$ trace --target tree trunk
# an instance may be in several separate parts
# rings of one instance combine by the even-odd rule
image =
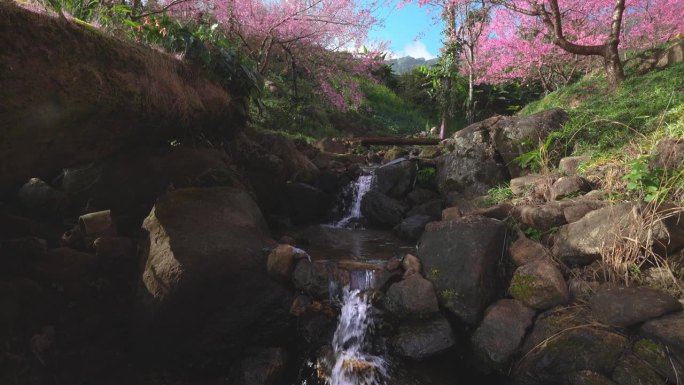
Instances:
[[[469,86],[466,109],[466,120],[468,124],[472,124],[474,121],[474,83],[473,68],[471,63],[469,66],[469,72],[468,76],[469,82]]]
[[[610,86],[614,89],[623,81],[625,80],[625,75],[622,62],[620,59],[618,49],[618,42],[611,42],[606,45],[603,56],[604,60],[604,66]]]
[[[448,126],[447,116],[443,116],[441,121],[439,139],[442,140],[446,138],[446,137]]]

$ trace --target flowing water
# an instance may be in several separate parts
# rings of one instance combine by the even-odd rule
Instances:
[[[372,172],[371,173],[359,176],[356,181],[349,186],[352,190],[352,202],[345,214],[343,218],[336,222],[333,226],[339,228],[343,228],[355,223],[362,217],[361,210],[361,202],[365,194],[369,191],[372,184],[374,176]]]
[[[377,385],[384,384],[388,374],[388,365],[382,356],[369,353],[371,344],[367,337],[373,333],[374,323],[373,308],[366,294],[359,289],[344,288],[343,301],[339,321],[332,342],[334,360],[329,380],[330,385]]]

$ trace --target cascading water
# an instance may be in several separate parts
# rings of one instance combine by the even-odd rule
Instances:
[[[366,294],[358,289],[352,289],[348,286],[343,289],[343,304],[338,324],[332,342],[334,360],[329,380],[329,385],[384,385],[388,375],[388,365],[382,357],[368,353],[370,342],[367,337],[372,334],[374,326],[373,309]],[[373,279],[367,274],[364,283],[372,285]]]
[[[344,217],[334,224],[334,227],[346,227],[354,220],[361,218],[361,202],[365,194],[369,191],[373,181],[373,173],[364,175],[360,175],[352,186],[353,191],[352,195],[353,197],[352,204]]]

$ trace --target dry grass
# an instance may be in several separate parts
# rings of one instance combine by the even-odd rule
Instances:
[[[616,226],[612,243],[604,246],[601,255],[601,268],[598,272],[609,282],[627,285],[646,284],[664,289],[678,297],[684,296],[684,288],[675,263],[669,261],[658,238],[664,230],[663,222],[681,215],[684,209],[680,207],[669,207],[653,201],[641,207],[635,206],[630,216],[629,224],[625,226]],[[657,269],[658,274],[645,274],[649,270]]]

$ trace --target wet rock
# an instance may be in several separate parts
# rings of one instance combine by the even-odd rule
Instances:
[[[393,227],[402,221],[407,208],[404,204],[377,191],[370,190],[363,198],[361,204],[361,211],[364,217],[371,223],[379,226],[388,227]]]
[[[612,377],[615,382],[620,385],[664,385],[665,381],[646,363],[633,355],[629,354],[618,361],[617,365],[613,373]]]
[[[566,176],[560,178],[554,182],[549,191],[549,200],[559,200],[574,195],[578,195],[587,192],[591,190],[591,186],[584,178],[577,176]]]
[[[663,169],[675,169],[683,164],[684,164],[684,140],[680,138],[666,138],[659,141],[653,152],[651,160],[649,164],[650,169],[662,168]]]
[[[622,327],[630,326],[644,321],[680,310],[682,306],[677,299],[668,294],[652,288],[646,287],[620,287],[601,290],[593,296],[590,302],[593,316],[599,321],[605,324],[613,326]]]
[[[440,305],[452,314],[469,324],[474,325],[478,323],[485,308],[495,300],[500,292],[497,275],[497,266],[505,246],[506,228],[503,222],[493,219],[476,216],[470,216],[456,221],[434,222],[427,225],[425,231],[418,244],[417,253],[422,262],[425,276],[434,284]]]
[[[570,374],[566,377],[562,383],[564,385],[615,385],[615,383],[608,378],[598,373],[592,371],[584,370],[586,371],[575,372]]]
[[[283,245],[279,245],[270,252],[267,258],[267,272],[269,276],[281,282],[286,283],[290,282],[295,265],[297,254],[294,247],[289,245]]]
[[[137,246],[136,241],[130,238],[120,237],[101,237],[94,240],[94,245],[97,258],[101,260],[134,260],[137,256]]]
[[[510,285],[509,292],[512,296],[528,306],[536,309],[543,310],[565,303],[569,300],[569,295],[566,283],[562,275],[558,269],[550,260],[544,259],[538,259],[516,269]]]
[[[251,348],[247,350],[246,355],[240,362],[237,385],[273,385],[279,382],[283,378],[287,363],[287,355],[285,349],[281,348]]]
[[[632,351],[635,356],[646,363],[662,376],[670,382],[675,383],[681,378],[681,374],[684,373],[684,368],[681,363],[674,359],[664,345],[649,339],[640,339],[632,346]]]
[[[587,370],[609,377],[628,344],[628,339],[617,333],[597,326],[591,325],[590,320],[580,309],[566,309],[548,314],[537,319],[532,331],[525,341],[521,353],[523,358],[519,362],[514,376],[517,382],[524,383],[559,383],[570,374]]]
[[[304,183],[287,183],[284,187],[282,205],[282,213],[288,216],[295,225],[300,225],[310,223],[319,219],[326,213],[330,205],[330,197],[321,190],[317,188]]]
[[[607,206],[609,203],[603,201],[590,199],[578,199],[580,200],[566,201],[561,202],[561,206],[567,223],[572,223],[578,221],[590,212],[594,211]]]
[[[407,197],[410,203],[415,206],[418,206],[425,203],[439,199],[439,194],[431,190],[423,188],[417,188],[408,193]]]
[[[565,175],[569,176],[573,176],[577,174],[577,170],[582,163],[590,160],[590,158],[585,156],[572,156],[568,157],[565,157],[560,160],[558,165],[559,171]]]
[[[432,320],[422,321],[417,321],[402,324],[398,329],[397,334],[390,339],[390,345],[396,353],[401,356],[416,359],[423,359],[441,352],[451,347],[456,343],[455,338],[449,323],[445,318],[441,316]]]
[[[431,216],[417,214],[419,215],[415,215],[409,216],[394,228],[394,231],[400,238],[411,241],[415,241],[419,239],[423,233],[426,225],[435,219]]]
[[[388,290],[384,300],[384,306],[390,313],[399,318],[411,318],[415,319],[428,318],[439,312],[438,304],[432,283],[424,278],[419,274],[414,274],[399,282],[392,284]]]
[[[640,333],[644,336],[667,346],[670,351],[681,365],[684,361],[684,312],[678,312],[673,314],[650,320],[644,323],[641,328]]]
[[[495,145],[499,155],[508,169],[508,173],[514,177],[520,176],[524,170],[513,160],[519,156],[535,149],[547,138],[550,133],[561,128],[568,118],[568,114],[560,108],[547,110],[527,116],[515,116],[503,118],[490,128],[492,140]]]
[[[551,258],[551,254],[548,249],[538,242],[529,239],[524,236],[520,236],[516,241],[512,243],[509,249],[509,253],[516,266],[521,266],[541,258],[547,259]]]
[[[40,216],[48,216],[58,214],[67,208],[67,199],[64,194],[40,179],[36,178],[32,178],[20,188],[17,194],[18,199],[32,214]]]
[[[263,247],[274,246],[260,211],[248,193],[237,188],[225,187],[176,189],[159,198],[150,214],[144,221],[143,228],[147,233],[147,247],[144,252],[137,322],[142,347],[187,363],[209,360],[215,350],[220,348],[222,360],[215,365],[226,365],[238,357],[248,343],[266,342],[279,332],[286,333],[291,296],[286,288],[270,279],[266,273]]]
[[[521,176],[511,179],[510,183],[510,187],[512,192],[517,195],[522,195],[527,193],[535,189],[535,187],[542,183],[547,183],[547,180],[542,176],[538,174],[532,174],[528,175]]]
[[[417,163],[412,161],[405,160],[395,163],[390,163],[380,167],[375,170],[374,189],[384,194],[394,198],[403,198],[411,189],[415,182],[417,170]]]
[[[433,200],[414,207],[407,213],[407,217],[418,215],[428,216],[434,220],[438,220],[441,216],[442,210],[442,204],[441,200]]]
[[[562,225],[566,224],[566,220],[561,206],[556,203],[547,203],[547,204],[535,206],[528,205],[522,206],[515,206],[511,211],[511,215],[519,222],[534,228],[540,231],[545,232]]]
[[[306,343],[312,346],[321,346],[329,343],[332,341],[336,325],[336,321],[334,317],[331,317],[322,312],[317,312],[309,311],[300,317],[297,325],[298,331]]]
[[[307,260],[302,260],[297,263],[292,276],[293,283],[296,288],[310,294],[316,298],[328,298],[329,294],[329,269],[327,265],[319,262],[313,263]]]
[[[422,265],[420,260],[418,257],[411,254],[405,254],[401,261],[401,266],[404,271],[403,277],[406,278],[411,275],[416,274],[420,274],[422,269]]]
[[[503,370],[524,339],[527,329],[531,326],[536,312],[515,299],[501,299],[487,309],[483,320],[472,336],[471,341],[476,353],[484,362],[491,364]]]
[[[441,220],[444,221],[450,221],[455,220],[461,218],[463,214],[462,214],[461,210],[457,207],[449,207],[445,209],[442,212]]]
[[[475,209],[467,213],[467,215],[478,215],[490,218],[496,219],[503,220],[509,217],[513,208],[512,204],[505,202],[489,207]]]

